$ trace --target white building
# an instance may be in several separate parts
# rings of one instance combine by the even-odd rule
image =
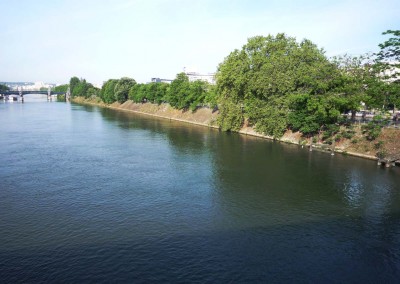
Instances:
[[[186,66],[184,69],[184,73],[188,76],[190,82],[196,81],[199,80],[207,82],[214,85],[215,83],[216,85],[215,77],[215,73],[200,73],[196,71],[194,71],[186,70]]]

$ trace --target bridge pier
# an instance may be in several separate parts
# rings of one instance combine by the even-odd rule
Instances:
[[[65,94],[65,100],[66,102],[70,102],[71,93],[70,92],[70,87],[68,86],[67,92]]]
[[[52,88],[48,87],[47,97],[47,101],[51,101],[51,89]]]

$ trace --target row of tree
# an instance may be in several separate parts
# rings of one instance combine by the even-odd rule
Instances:
[[[90,97],[95,96],[108,104],[115,102],[122,103],[129,99],[138,103],[149,102],[159,104],[165,102],[178,109],[189,109],[194,110],[199,106],[218,107],[220,111],[219,126],[226,131],[237,131],[246,123],[254,126],[258,132],[279,137],[288,129],[311,135],[341,123],[342,114],[350,112],[355,115],[363,102],[367,108],[394,109],[400,105],[400,83],[398,71],[400,59],[400,31],[388,31],[384,33],[394,36],[379,46],[381,50],[375,54],[356,57],[344,56],[328,59],[323,50],[307,39],[297,42],[295,38],[283,34],[253,37],[239,50],[232,51],[218,67],[216,86],[200,81],[190,82],[187,76],[183,73],[178,74],[171,84],[161,83],[138,84],[131,78],[111,79],[105,82],[100,90],[84,80],[76,77],[71,78],[69,86],[72,96]]]
[[[116,102],[123,103],[129,99],[138,103],[149,102],[159,104],[165,102],[169,103],[172,107],[179,109],[189,109],[194,110],[199,106],[209,105],[210,106],[216,106],[216,99],[215,86],[203,81],[198,81],[190,82],[188,76],[184,73],[180,73],[171,84],[156,82],[145,84],[137,84],[135,80],[131,78],[125,77],[118,79],[110,79],[104,83],[101,89],[97,89],[83,79],[79,79],[76,77],[71,78],[69,86],[72,96],[79,96],[87,98],[95,96],[100,98],[104,102],[108,104]]]

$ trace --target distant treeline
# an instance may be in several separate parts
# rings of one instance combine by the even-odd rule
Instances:
[[[11,90],[10,89],[7,85],[1,84],[0,85],[0,92],[3,92]]]
[[[238,131],[244,123],[254,126],[258,132],[279,138],[288,128],[309,135],[334,128],[343,122],[342,114],[350,112],[354,116],[360,108],[379,109],[383,112],[394,109],[400,105],[400,82],[399,78],[400,46],[400,31],[388,31],[384,33],[393,37],[379,45],[380,51],[374,54],[354,57],[347,55],[328,59],[325,55],[324,51],[307,39],[297,42],[295,38],[282,34],[252,37],[240,50],[237,49],[230,53],[218,67],[216,77],[217,85],[211,85],[202,81],[189,82],[188,77],[183,73],[178,74],[171,84],[159,83],[137,84],[133,78],[109,79],[100,90],[84,80],[73,76],[69,84],[72,96],[99,97],[104,102],[110,104],[114,102],[124,103],[127,99],[140,103],[149,102],[159,104],[165,102],[178,109],[189,109],[194,110],[199,106],[219,107],[220,113],[218,123],[224,131]]]
[[[180,73],[171,84],[159,82],[155,82],[144,84],[137,84],[135,80],[131,78],[125,77],[118,79],[110,79],[104,83],[101,89],[96,88],[85,80],[75,77],[71,78],[69,86],[72,96],[79,96],[89,98],[94,96],[100,98],[104,103],[111,104],[115,102],[123,103],[128,100],[140,103],[149,102],[159,104],[164,103],[168,103],[172,106],[178,109],[188,109],[195,110],[197,107],[206,105],[211,106],[216,106],[216,87],[204,81],[198,81],[190,82],[185,73]]]

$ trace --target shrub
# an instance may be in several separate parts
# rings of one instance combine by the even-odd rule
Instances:
[[[355,133],[355,132],[356,131],[352,130],[346,129],[348,130],[343,130],[341,133],[342,137],[348,139],[354,138],[353,137]]]
[[[339,125],[333,124],[329,124],[331,125],[327,125],[325,128],[322,139],[325,140],[326,140],[332,137],[337,133],[338,133],[340,129]]]
[[[377,152],[376,156],[379,158],[384,158],[386,155],[386,151],[382,150],[381,150]]]
[[[383,146],[384,142],[385,141],[378,141],[378,142],[374,144],[375,149],[377,149],[377,150],[381,148]]]
[[[370,141],[374,140],[380,135],[381,129],[382,127],[379,125],[372,123],[374,122],[370,122],[366,125],[363,125],[362,128],[362,132],[366,137],[366,139]]]

